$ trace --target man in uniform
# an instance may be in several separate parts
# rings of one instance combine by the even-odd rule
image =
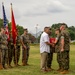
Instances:
[[[9,34],[10,38],[8,42],[8,60],[7,64],[8,62],[8,67],[11,68],[12,68],[11,64],[13,56],[14,46],[12,37],[11,30]]]
[[[60,44],[60,29],[56,29],[55,31],[56,37],[54,44],[55,44],[55,51],[57,54],[57,60],[59,67],[57,70],[58,72],[62,71],[62,67],[61,60],[62,58],[61,57],[60,48],[59,50]]]
[[[29,44],[30,40],[29,42],[28,30],[26,29],[24,29],[24,33],[21,35],[21,39],[22,49],[22,64],[23,66],[28,65],[29,52],[30,47]]]
[[[7,43],[8,45],[7,37],[5,33],[5,31],[4,27],[1,27],[0,38],[0,44],[2,52],[2,65],[5,70],[6,68],[5,64],[7,60],[7,49],[8,51]]]
[[[20,48],[21,42],[20,37],[18,33],[20,31],[17,31],[17,35],[16,42],[16,50],[17,58],[16,56],[17,66],[19,66],[18,61],[19,63],[20,55]]]
[[[0,70],[3,69],[2,62],[2,52],[0,47]],[[1,46],[1,45],[0,44],[0,46]]]
[[[0,69],[3,69],[2,62],[2,54],[1,45],[1,41],[0,44]]]
[[[70,39],[68,31],[66,29],[66,24],[62,24],[60,28],[61,32],[61,36],[60,39],[61,37],[60,42],[60,50],[62,59],[61,60],[62,64],[62,68],[63,68],[62,72],[59,73],[64,74],[65,74],[69,72],[68,70],[69,68],[69,57],[70,45]]]

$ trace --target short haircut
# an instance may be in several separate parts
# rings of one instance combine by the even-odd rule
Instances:
[[[27,27],[26,29],[25,27],[24,31],[28,31]]]
[[[61,26],[65,27],[66,28],[67,28],[67,24],[63,23],[61,23]]]
[[[59,31],[60,33],[60,29],[58,28],[56,29],[55,30],[55,31]]]
[[[49,28],[51,31],[51,28],[49,27],[44,27],[44,31],[45,30]]]

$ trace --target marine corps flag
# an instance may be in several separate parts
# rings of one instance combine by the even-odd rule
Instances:
[[[3,14],[3,24],[6,30],[5,34],[7,35],[8,39],[9,42],[9,34],[8,27],[8,23],[7,18],[5,12],[4,4],[2,2],[2,6]]]
[[[12,3],[11,5],[11,24],[12,24],[11,28],[13,41],[14,45],[16,42],[16,40],[17,32],[15,20],[12,7]]]

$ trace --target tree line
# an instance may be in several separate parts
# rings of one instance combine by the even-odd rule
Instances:
[[[75,27],[73,26],[68,27],[67,23],[66,25],[67,29],[69,32],[69,34],[71,38],[71,40],[75,40]],[[55,34],[55,29],[60,27],[61,25],[61,23],[56,23],[58,24],[52,24],[51,28],[52,30],[52,32],[51,36],[53,37],[57,36]],[[41,34],[36,38],[34,37],[36,36],[34,36],[30,33],[29,32],[29,36],[32,44],[33,43],[36,41],[37,38],[38,42],[39,42]],[[16,25],[19,33],[19,35],[23,34],[23,30],[24,30],[23,26],[20,25]],[[10,31],[11,29],[11,22],[8,21],[8,27]],[[2,25],[3,27],[3,19],[0,19],[0,29],[1,27]]]
[[[69,33],[69,35],[71,39],[71,40],[75,40],[75,27],[73,26],[68,27],[67,23],[66,26]],[[55,38],[56,37],[55,33],[55,29],[59,28],[61,25],[61,23],[56,23],[58,24],[52,24],[52,26],[50,26],[51,28],[52,33],[51,31],[51,37]],[[38,43],[40,40],[40,38],[41,34],[40,34],[37,39],[38,39]]]
[[[75,27],[73,26],[67,27],[69,26],[65,23],[70,36],[71,40],[75,40]],[[56,23],[58,24],[53,24],[51,27],[54,34],[55,29],[60,27],[61,25],[61,23]],[[52,36],[55,36],[53,33]]]
[[[23,26],[17,24],[16,26],[20,36],[21,35],[23,34],[23,30],[24,30]],[[30,41],[32,42],[30,43],[34,43],[35,39],[36,40],[35,36],[34,36],[30,33],[28,33]],[[10,32],[11,30],[11,22],[8,21],[8,28]],[[0,19],[0,29],[3,25],[3,19]]]

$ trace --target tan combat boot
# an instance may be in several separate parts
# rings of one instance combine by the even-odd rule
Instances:
[[[67,70],[65,70],[59,73],[63,74],[68,74],[70,72]]]
[[[48,71],[53,71],[55,69],[49,68],[48,67]]]

